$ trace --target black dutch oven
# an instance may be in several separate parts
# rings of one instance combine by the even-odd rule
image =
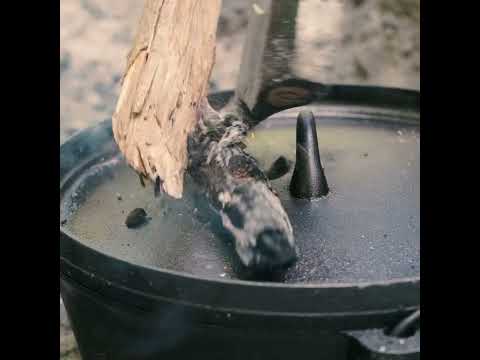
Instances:
[[[419,252],[419,175],[418,162],[403,172],[394,173],[403,166],[387,159],[375,162],[375,154],[383,154],[384,148],[360,154],[357,161],[371,161],[355,174],[374,174],[372,178],[343,183],[347,166],[344,152],[329,149],[322,134],[339,125],[342,132],[355,140],[357,128],[374,129],[399,145],[406,132],[419,139],[419,92],[377,87],[331,86],[329,94],[311,108],[316,118],[322,159],[332,192],[324,202],[300,202],[291,200],[283,189],[284,182],[275,183],[293,225],[300,251],[299,263],[278,279],[260,281],[242,276],[235,264],[234,253],[228,246],[209,252],[208,243],[223,241],[221,232],[214,238],[215,214],[201,208],[202,200],[195,203],[195,212],[204,213],[212,219],[210,228],[183,237],[172,224],[163,239],[154,236],[138,237],[130,242],[113,234],[109,240],[89,235],[89,221],[71,227],[70,222],[99,186],[117,182],[115,167],[123,165],[112,135],[111,120],[73,135],[60,149],[60,210],[62,218],[60,229],[60,276],[61,294],[83,359],[143,360],[156,359],[189,359],[193,358],[226,359],[415,359],[419,359],[419,303],[420,299]],[[274,115],[263,123],[259,132],[287,129],[294,142],[295,115],[288,112]],[[89,214],[100,223],[109,223],[108,204],[100,203],[89,208]],[[210,95],[212,106],[219,108],[231,97],[231,91]],[[419,155],[419,144],[401,144],[412,151],[416,161]],[[385,232],[384,236],[363,235],[362,223],[367,230]],[[390,190],[391,176],[398,180],[401,188]],[[377,171],[385,176],[374,175],[379,162],[386,168]],[[177,238],[174,243],[165,238],[174,233]],[[78,227],[88,230],[79,235]],[[278,140],[280,149],[287,145]]]

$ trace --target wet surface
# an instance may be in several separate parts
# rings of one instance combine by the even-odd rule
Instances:
[[[300,253],[300,258],[296,265],[275,280],[291,283],[306,282],[326,282],[333,283],[386,280],[419,275],[419,128],[360,121],[322,119],[317,126],[320,151],[331,191],[327,197],[313,201],[293,199],[288,190],[292,170],[272,183],[291,219]],[[105,161],[90,169],[77,182],[65,199],[71,199],[74,210],[66,225],[84,244],[108,254],[137,264],[170,269],[206,277],[243,278],[232,244],[227,235],[220,230],[219,220],[187,179],[187,191],[182,201],[170,200],[164,197],[154,198],[152,182],[143,187],[139,183],[137,175],[119,159]],[[265,170],[281,155],[295,160],[295,122],[293,118],[288,128],[260,129],[247,139],[247,148],[258,160]],[[144,208],[151,220],[139,229],[128,229],[124,224],[126,215],[134,208]]]

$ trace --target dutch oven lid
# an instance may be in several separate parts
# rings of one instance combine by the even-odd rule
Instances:
[[[208,258],[205,262],[206,271],[217,271],[216,276],[204,276],[188,264],[202,264],[197,255],[208,256],[208,248],[180,248],[173,252],[175,261],[162,263],[167,256],[157,258],[156,267],[148,261],[142,263],[141,258],[152,259],[155,255],[145,253],[134,260],[121,254],[135,253],[137,244],[120,241],[113,246],[123,250],[111,252],[74,232],[69,225],[69,216],[85,204],[92,189],[119,176],[116,168],[121,165],[111,131],[111,121],[106,121],[97,127],[83,131],[61,146],[61,217],[68,222],[60,227],[61,276],[66,276],[96,291],[108,292],[113,289],[151,299],[158,297],[190,306],[208,308],[227,312],[258,313],[274,315],[325,317],[332,319],[351,315],[356,319],[370,319],[413,309],[419,306],[419,217],[418,162],[402,181],[395,180],[395,184],[407,184],[406,188],[391,192],[392,196],[383,199],[389,209],[397,209],[399,223],[406,219],[414,229],[400,230],[398,235],[372,236],[369,240],[367,234],[355,234],[354,225],[368,220],[368,211],[357,211],[356,216],[343,204],[344,214],[333,215],[344,220],[337,223],[326,224],[321,217],[315,220],[315,204],[292,202],[285,204],[289,216],[295,215],[291,222],[301,224],[296,231],[304,231],[303,237],[320,233],[325,236],[338,233],[351,239],[349,248],[342,251],[325,243],[330,254],[315,248],[318,244],[304,246],[304,261],[278,282],[254,281],[235,279],[236,265],[227,244],[219,251],[225,254],[221,261],[231,262],[231,267],[223,272],[214,264],[208,270]],[[312,109],[319,122],[319,142],[322,150],[322,130],[340,126],[345,133],[353,128],[374,129],[381,134],[405,132],[419,140],[419,93],[414,91],[373,87],[345,86],[331,86],[327,96],[323,95],[322,104],[312,104]],[[264,123],[258,133],[293,128],[295,123],[290,111]],[[347,251],[357,255],[357,271],[347,272],[338,271],[329,279],[327,270],[344,268]],[[213,107],[222,107],[233,93],[229,92],[210,96]],[[343,156],[328,150],[322,159],[328,178],[329,174],[328,157]],[[370,180],[381,185],[393,180],[388,172],[384,177],[376,175]],[[192,207],[208,214],[208,209],[200,206],[206,202],[194,197]],[[407,146],[408,154],[418,157],[418,141]],[[362,252],[370,252],[376,249],[375,256],[368,255],[371,263],[361,264]],[[329,180],[333,190],[341,186],[333,171]],[[365,194],[367,187],[358,186],[366,198],[382,189],[372,189],[372,194]],[[279,179],[277,184],[281,194],[286,180]],[[320,259],[333,262],[322,268]],[[215,229],[215,221],[209,228],[202,231],[210,232]],[[369,207],[372,212],[379,205],[377,201]],[[384,214],[387,223],[396,217]],[[353,222],[350,231],[344,230],[349,227],[347,217]],[[186,243],[196,244],[194,236]],[[398,192],[406,194],[406,198],[398,197]],[[388,223],[390,229],[396,228],[394,223]],[[382,153],[383,149],[371,149],[375,152]],[[340,189],[334,197],[343,195]],[[180,224],[183,220],[177,219],[173,223]],[[93,239],[98,244],[104,239]],[[150,242],[155,241],[150,232]],[[356,183],[347,178],[349,184]],[[148,252],[148,246],[141,249]]]

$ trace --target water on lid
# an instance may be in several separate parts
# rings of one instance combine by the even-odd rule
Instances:
[[[300,261],[283,275],[282,282],[325,282],[332,283],[387,280],[419,275],[419,202],[419,127],[360,121],[322,119],[317,126],[321,158],[331,192],[326,198],[311,201],[294,199],[289,195],[288,188],[293,169],[283,177],[272,182],[291,220],[300,253]],[[233,246],[223,234],[211,230],[218,228],[218,218],[206,209],[207,203],[195,191],[190,178],[186,180],[186,191],[181,201],[153,197],[153,185],[142,188],[136,174],[118,157],[93,166],[78,179],[66,197],[74,205],[65,225],[86,245],[105,253],[137,264],[170,269],[206,277],[239,278],[239,274]],[[289,126],[259,129],[247,141],[248,151],[256,157],[263,168],[268,168],[280,154],[295,161],[295,122],[291,120]],[[145,209],[150,219],[146,225],[137,229],[128,229],[124,224],[127,213],[138,207]]]

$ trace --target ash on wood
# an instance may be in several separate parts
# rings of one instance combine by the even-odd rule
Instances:
[[[204,106],[205,117],[200,121],[196,131],[189,139],[189,148],[190,164],[188,170],[197,183],[206,191],[207,196],[213,205],[220,213],[223,225],[234,236],[236,252],[245,266],[260,271],[266,271],[289,266],[297,260],[297,249],[294,242],[293,231],[288,217],[279,199],[273,192],[267,177],[260,169],[255,159],[244,151],[245,146],[242,141],[249,129],[248,115],[243,104],[238,104],[222,115],[214,112],[205,101]]]
[[[255,160],[245,152],[242,141],[253,122],[240,101],[232,103],[229,112],[218,113],[211,108],[206,97],[210,73],[214,62],[215,36],[221,4],[221,0],[147,0],[133,48],[128,57],[126,70],[112,125],[115,139],[127,161],[140,175],[141,180],[148,179],[153,182],[155,197],[162,193],[181,199],[186,168],[221,215],[224,227],[235,237],[236,251],[245,266],[261,270],[286,266],[295,261],[297,254],[290,221],[278,198],[272,191],[267,177],[259,168]]]

